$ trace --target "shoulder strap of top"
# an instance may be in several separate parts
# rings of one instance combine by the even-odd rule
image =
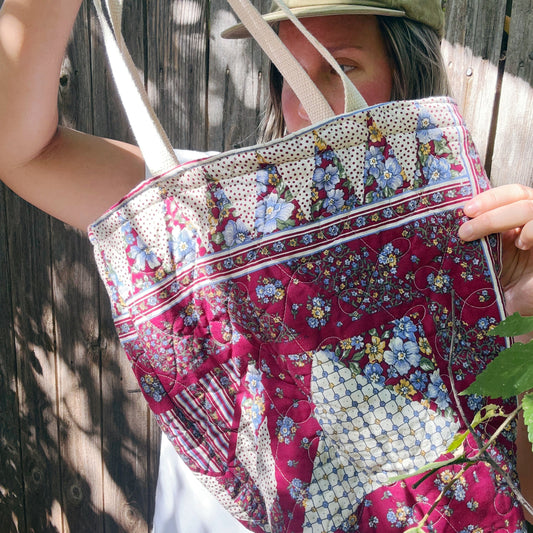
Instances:
[[[170,170],[179,164],[169,141],[149,102],[145,89],[125,44],[121,30],[123,0],[93,0],[100,23],[109,60],[117,88],[134,134],[143,154],[146,164],[152,175],[159,175]],[[227,0],[248,30],[278,69],[302,104],[312,123],[316,123],[333,117],[334,113],[323,95],[315,85],[305,70],[288,50],[277,34],[248,0]],[[345,98],[344,111],[349,112],[367,107],[365,100],[326,48],[319,42],[291,12],[283,0],[274,0],[287,16],[337,72],[343,82]]]

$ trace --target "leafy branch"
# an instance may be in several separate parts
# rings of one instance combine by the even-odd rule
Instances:
[[[425,524],[444,496],[470,467],[480,461],[486,462],[502,477],[513,492],[516,498],[529,513],[533,514],[533,507],[524,497],[509,474],[501,468],[488,452],[490,447],[521,411],[527,428],[529,442],[533,445],[533,392],[527,392],[533,390],[533,365],[531,359],[533,352],[533,340],[526,343],[517,342],[509,348],[505,349],[495,358],[466,390],[458,393],[453,379],[451,379],[451,390],[461,419],[467,429],[456,435],[446,451],[452,454],[452,458],[445,460],[431,463],[413,473],[392,478],[391,482],[400,480],[416,475],[425,474],[416,482],[415,487],[443,467],[455,464],[462,464],[461,468],[442,489],[430,508],[415,527],[409,529],[404,533],[425,533]],[[486,405],[474,415],[474,419],[470,422],[465,415],[458,397],[468,394],[477,394],[485,397],[506,399],[524,394],[514,411],[508,414],[495,404]],[[488,334],[506,337],[513,337],[533,332],[533,317],[523,317],[516,312],[493,328]],[[485,442],[475,429],[481,424],[497,418],[505,418]],[[468,435],[472,435],[478,450],[473,456],[466,456],[463,445]],[[455,327],[453,327],[448,360],[448,374],[453,377],[452,367],[455,343]],[[452,324],[456,324],[454,311],[452,307]]]

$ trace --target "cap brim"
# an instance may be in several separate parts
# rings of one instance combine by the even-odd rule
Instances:
[[[320,6],[308,6],[300,8],[291,8],[292,13],[298,18],[339,15],[376,15],[400,17],[407,16],[403,10],[370,7],[353,5],[350,6],[334,5]],[[252,37],[243,24],[237,24],[225,30],[221,33],[221,37],[227,39],[238,39]],[[288,18],[284,12],[279,11],[263,14],[263,19],[271,25]]]

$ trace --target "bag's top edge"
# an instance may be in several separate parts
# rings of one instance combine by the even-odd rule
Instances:
[[[127,194],[89,225],[88,230],[89,236],[101,224],[122,206],[144,190],[148,185],[175,177],[191,169],[208,164],[243,153],[256,151],[273,147],[277,145],[289,142],[293,139],[310,135],[341,119],[362,114],[374,109],[390,107],[399,104],[403,104],[407,107],[417,106],[424,103],[433,104],[440,103],[457,107],[457,102],[450,96],[436,96],[423,99],[415,100],[393,101],[378,104],[359,110],[338,115],[322,122],[313,124],[283,137],[264,143],[238,148],[228,151],[219,153],[197,160],[185,163],[160,175],[150,177],[142,181]]]

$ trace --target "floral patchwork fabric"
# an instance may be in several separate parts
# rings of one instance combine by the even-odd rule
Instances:
[[[175,173],[143,183],[89,229],[99,268],[110,295],[118,333],[149,405],[182,458],[223,505],[253,532],[381,532],[406,530],[420,520],[458,469],[453,464],[415,485],[415,479],[391,483],[394,476],[413,472],[444,456],[453,436],[466,427],[460,411],[470,420],[486,401],[475,395],[458,398],[451,389],[464,390],[505,344],[487,333],[504,315],[498,279],[499,244],[496,237],[467,244],[457,239],[464,202],[488,186],[478,158],[453,100],[437,98],[414,102],[389,103],[335,119],[268,145],[243,149],[178,168]],[[446,490],[426,524],[429,532],[525,531],[519,506],[499,475],[482,463],[471,468]],[[490,450],[501,467],[515,475],[514,427],[510,427]],[[466,449],[473,452],[477,443],[467,438]],[[480,426],[483,436],[495,428]]]

